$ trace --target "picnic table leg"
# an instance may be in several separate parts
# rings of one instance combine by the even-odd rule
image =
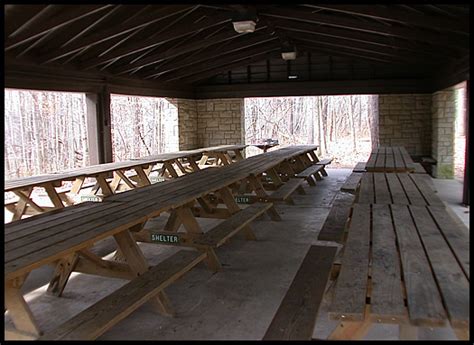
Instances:
[[[217,157],[221,160],[222,165],[228,165],[230,164],[230,160],[227,158],[226,154],[222,153],[217,153]]]
[[[233,214],[241,210],[239,206],[235,200],[230,189],[227,187],[225,187],[219,190],[219,194],[230,213]],[[249,225],[247,225],[241,230],[244,235],[246,240],[256,240],[255,234],[254,233]]]
[[[79,176],[81,177],[77,177],[73,183],[70,193],[73,195],[78,195],[85,181],[85,176]]]
[[[48,195],[54,206],[54,208],[61,208],[65,207],[55,188],[51,183],[48,183],[40,185],[46,190],[46,191]]]
[[[173,166],[169,161],[166,161],[162,164],[164,164],[164,169],[166,169],[173,178],[175,178],[179,177],[178,173],[176,171]]]
[[[172,210],[166,224],[165,223],[164,231],[176,232],[179,228],[182,223],[175,210]]]
[[[187,232],[197,234],[203,233],[202,232],[201,228],[193,214],[189,206],[182,206],[175,209],[177,215],[180,219],[186,229]],[[221,269],[221,265],[213,248],[209,247],[204,250],[207,254],[206,261],[207,266],[211,271],[216,272]]]
[[[101,189],[103,194],[106,196],[114,194],[107,181],[106,180],[107,177],[105,173],[101,174],[99,174],[96,178],[97,182]]]
[[[204,165],[206,164],[209,157],[207,154],[203,154],[198,164],[199,165]]]
[[[131,233],[128,229],[119,233],[114,235],[114,237],[130,268],[137,276],[141,275],[148,270],[148,264],[142,252],[138,246]],[[161,313],[168,316],[174,316],[174,312],[170,306],[169,301],[164,291],[162,289],[156,296],[151,299],[152,303],[156,306]]]
[[[8,336],[16,338],[29,336],[35,338],[42,334],[35,319],[20,290],[28,274],[25,275],[25,276],[11,280],[5,281],[5,307],[8,311],[11,318],[16,329],[15,331],[9,332]],[[14,334],[18,331],[18,335]]]
[[[17,202],[13,216],[12,220],[19,220],[24,214],[28,205],[29,205],[38,212],[40,213],[44,212],[44,209],[37,205],[30,197],[32,193],[33,189],[33,187],[29,187],[29,188],[22,190],[17,190],[13,191],[14,194],[18,196],[20,200]]]
[[[258,180],[256,176],[252,175],[250,175],[248,179],[252,185],[253,189],[257,195],[258,196],[262,198],[267,198],[268,196],[263,187],[260,181]],[[279,215],[274,206],[273,206],[267,210],[267,213],[273,221],[280,221],[281,219],[280,215]]]
[[[242,154],[240,150],[238,149],[234,149],[236,150],[233,150],[235,154],[237,162],[238,161],[242,160],[244,159]]]
[[[78,253],[74,253],[58,260],[58,261],[52,278],[47,289],[47,293],[55,296],[60,297],[62,294],[70,276],[76,265],[78,261]]]
[[[151,185],[151,183],[148,177],[147,172],[146,174],[142,166],[139,166],[134,168],[135,172],[136,171],[138,178],[138,186],[142,187],[143,186]]]
[[[319,162],[319,159],[314,151],[309,151],[309,155],[310,155],[313,161],[313,164],[317,164],[315,163]]]
[[[193,157],[187,157],[187,160],[189,164],[192,168],[194,172],[196,172],[200,170],[201,170],[196,162]]]

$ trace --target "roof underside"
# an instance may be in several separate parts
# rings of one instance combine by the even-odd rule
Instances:
[[[93,73],[97,75],[137,79],[160,83],[164,85],[194,86],[287,81],[289,76],[300,81],[389,79],[426,79],[441,71],[469,66],[469,5],[428,4],[396,5],[240,5],[215,5],[180,4],[176,5],[5,5],[5,49],[6,63],[23,63],[27,65]],[[252,33],[240,34],[234,31],[232,21],[245,18],[257,17],[256,31]],[[282,47],[295,46],[299,57],[291,62],[281,60]]]

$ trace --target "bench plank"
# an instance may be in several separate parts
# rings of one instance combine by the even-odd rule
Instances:
[[[463,270],[469,280],[469,263],[470,259],[469,254],[469,229],[458,219],[456,215],[450,215],[449,210],[444,207],[438,206],[429,206],[427,207],[447,241],[451,249],[455,255]]]
[[[402,186],[396,174],[390,173],[392,174],[386,174],[386,176],[389,187],[393,201],[394,204],[403,204],[405,205],[409,203],[408,199]]]
[[[258,202],[251,205],[244,209],[235,213],[229,218],[220,223],[212,229],[194,240],[194,244],[203,245],[214,247],[217,247],[221,245],[229,238],[235,234],[248,224],[273,206],[273,203],[262,203]]]
[[[353,172],[365,172],[366,170],[366,163],[364,162],[358,162],[355,166],[353,170]]]
[[[428,179],[432,179],[428,175],[424,175],[428,178],[426,178],[422,175],[418,174],[410,174],[409,176],[413,181],[424,198],[429,205],[445,206],[443,202],[436,194],[433,187],[428,184]]]
[[[296,177],[302,178],[306,178],[310,177],[315,174],[319,172],[325,166],[321,165],[314,165],[307,168],[301,172],[296,175]]]
[[[291,178],[281,186],[268,197],[269,200],[285,200],[305,181],[301,179]]]
[[[364,320],[366,305],[366,297],[369,261],[370,221],[370,205],[362,204],[354,204],[352,218],[348,233],[348,237],[345,245],[340,273],[336,283],[333,302],[329,309],[329,316],[334,319],[354,320],[359,321]]]
[[[380,204],[389,204],[392,202],[388,187],[384,173],[373,173],[374,179],[375,202],[375,203]]]
[[[95,339],[104,333],[113,326],[125,318],[160,291],[175,281],[192,268],[205,259],[206,254],[193,251],[187,251],[183,250],[178,252],[165,260],[142,275],[134,279],[120,288],[64,323],[55,330],[40,337],[39,340],[91,340]]]
[[[405,191],[411,205],[425,205],[427,204],[425,200],[420,192],[414,183],[410,178],[408,173],[398,173],[397,175]]]
[[[361,179],[358,198],[358,203],[365,204],[372,204],[374,201],[374,192],[373,177],[373,173],[367,173],[364,173]]]
[[[317,246],[311,245],[298,271],[262,340],[310,340],[312,336],[315,323],[335,254],[338,247]]]
[[[424,246],[443,299],[444,304],[453,327],[460,328],[468,327],[469,315],[469,298],[469,283],[457,261],[426,208],[422,206],[409,206],[414,220]]]
[[[421,174],[425,174],[427,173],[423,166],[419,163],[413,163],[414,167],[414,173]]]
[[[373,232],[372,249],[372,271],[371,314],[378,319],[393,321],[402,319],[406,316],[401,283],[400,264],[396,246],[396,240],[391,218],[390,210],[388,205],[372,205]]]
[[[335,200],[325,221],[318,236],[318,240],[342,242],[342,239],[346,224],[347,221],[350,215],[351,207],[356,196],[345,192],[340,192],[336,194]]]
[[[446,316],[436,284],[431,269],[410,214],[406,205],[391,205],[393,219],[398,241],[403,273],[407,295],[409,315],[412,322],[417,325],[444,325],[446,320]]]
[[[320,160],[315,164],[320,165],[327,165],[331,164],[331,163],[333,160],[333,158],[326,158],[321,160]]]
[[[348,192],[352,194],[355,194],[360,183],[362,177],[362,173],[353,172],[346,180],[342,187],[341,186],[341,191]]]

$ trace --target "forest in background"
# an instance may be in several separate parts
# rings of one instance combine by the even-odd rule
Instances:
[[[315,96],[291,97],[245,98],[245,135],[247,144],[257,143],[266,139],[278,139],[280,146],[299,144],[318,144],[320,147],[318,152],[323,157],[334,157],[333,166],[352,167],[358,162],[367,160],[372,147],[378,145],[378,95],[351,95],[349,96]],[[249,155],[261,153],[256,147],[248,150]]]

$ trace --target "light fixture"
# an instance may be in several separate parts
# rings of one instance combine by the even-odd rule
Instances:
[[[290,75],[289,74],[288,79],[296,79],[299,77],[296,75]]]
[[[281,55],[283,60],[295,60],[296,58],[296,51],[291,51],[289,52],[282,52]]]
[[[255,31],[256,22],[252,20],[246,20],[244,21],[235,21],[233,22],[234,30],[238,33],[250,33]]]

